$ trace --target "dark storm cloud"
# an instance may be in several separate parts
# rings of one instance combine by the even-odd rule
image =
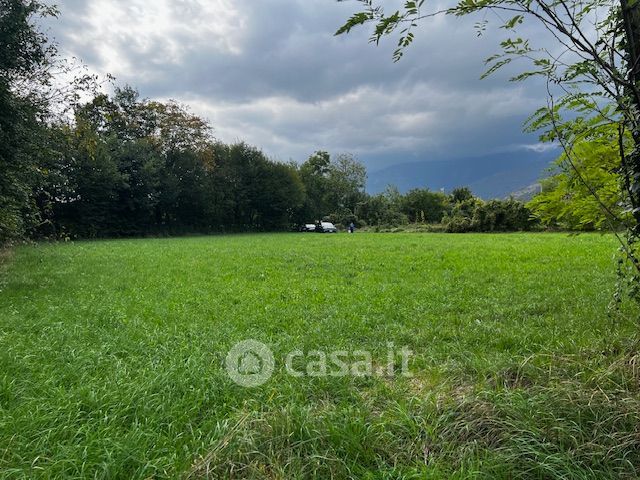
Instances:
[[[357,153],[374,168],[379,160],[404,162],[410,157],[449,156],[485,153],[536,141],[520,132],[520,124],[543,99],[541,85],[508,85],[505,73],[480,82],[484,58],[494,52],[503,33],[497,32],[476,39],[472,19],[437,18],[420,30],[417,41],[400,63],[392,63],[393,40],[375,48],[367,43],[368,31],[362,30],[341,38],[332,34],[357,5],[339,4],[333,1],[275,0],[254,2],[185,0],[181,1],[61,0],[59,5],[63,16],[51,26],[64,51],[83,59],[94,71],[115,74],[119,81],[136,86],[145,97],[174,98],[189,103],[194,111],[211,119],[218,137],[229,142],[240,138],[263,148],[267,153],[282,159],[301,159],[317,148]]]

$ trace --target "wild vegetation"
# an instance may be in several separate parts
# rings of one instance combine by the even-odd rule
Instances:
[[[637,331],[638,305],[622,293],[638,291],[636,256],[640,202],[638,5],[628,3],[498,0],[466,0],[445,12],[459,15],[488,10],[515,12],[503,25],[510,32],[531,16],[561,36],[580,61],[568,64],[518,38],[505,41],[502,54],[490,59],[489,74],[517,57],[533,59],[535,70],[518,76],[519,80],[537,74],[570,91],[532,116],[529,126],[562,145],[564,153],[540,195],[526,205],[513,199],[483,201],[465,187],[448,192],[388,189],[377,196],[365,193],[366,169],[353,155],[317,151],[301,164],[277,162],[247,143],[225,144],[216,140],[208,123],[181,104],[143,99],[128,85],[104,95],[96,78],[79,74],[72,85],[59,85],[59,73],[76,74],[37,26],[40,17],[56,15],[55,10],[36,0],[0,0],[0,245],[24,239],[63,239],[69,242],[33,243],[0,250],[0,478],[611,478],[640,477],[640,402]],[[281,361],[291,350],[367,350],[384,363],[389,343],[412,349],[411,376],[389,375],[331,377],[291,376]],[[445,235],[337,235],[267,234],[74,242],[85,238],[158,236],[193,233],[281,231],[319,218],[363,227],[461,232],[490,232],[554,228],[583,230],[624,229],[627,236],[536,233]],[[278,360],[273,377],[260,387],[245,388],[233,383],[224,369],[225,355],[234,344],[249,337],[266,343]],[[365,9],[340,30],[375,21],[374,41],[404,27],[396,57],[412,42],[423,2],[406,2],[403,12],[387,15],[370,0],[362,0]],[[582,25],[593,12],[610,12],[593,30],[605,40],[592,44]],[[618,243],[626,254],[618,269],[630,273],[628,285],[618,279],[610,257]]]
[[[640,473],[640,401],[636,355],[619,361],[636,327],[634,305],[623,304],[618,312],[607,313],[615,286],[610,254],[616,243],[610,235],[520,234],[419,235],[362,233],[355,235],[264,234],[171,239],[96,241],[19,247],[4,270],[0,306],[0,478],[409,478],[637,478]],[[291,350],[370,350],[375,361],[386,362],[387,342],[411,348],[410,377],[293,377],[287,374],[281,360]],[[261,387],[247,388],[234,384],[224,371],[224,357],[233,344],[250,337],[266,343],[275,352],[276,368],[273,377]]]
[[[617,128],[608,124],[594,132],[587,138],[576,144],[574,148],[575,154],[571,165],[565,152],[556,160],[557,172],[542,181],[542,191],[528,205],[540,220],[543,225],[574,230],[620,228],[620,221],[632,222],[629,212],[624,210],[624,196],[619,174],[620,160]]]

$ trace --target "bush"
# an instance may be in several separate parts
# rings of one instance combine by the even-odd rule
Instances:
[[[520,231],[530,230],[536,222],[528,208],[522,203],[513,199],[505,200],[492,200],[488,202],[483,202],[478,199],[467,199],[455,205],[450,215],[445,215],[442,222],[446,232],[457,233],[469,232]]]
[[[505,231],[516,231],[529,230],[535,222],[530,211],[524,204],[513,199],[507,200],[493,200],[485,203],[481,203],[477,205],[473,214],[471,223],[473,230],[482,232]]]
[[[451,216],[447,215],[443,218],[444,231],[448,233],[463,233],[467,232],[472,231],[472,223],[470,218],[466,216],[460,214],[456,214]]]

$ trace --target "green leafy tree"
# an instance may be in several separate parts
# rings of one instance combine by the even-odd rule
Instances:
[[[351,154],[339,154],[333,158],[329,166],[327,181],[327,197],[330,208],[332,212],[343,211],[353,212],[358,202],[363,198],[367,175],[365,166],[360,162]]]
[[[13,0],[0,0],[0,243],[19,237],[40,221],[32,193],[42,174],[38,167],[43,146],[46,142],[46,130],[40,118],[48,116],[48,101],[39,88],[45,88],[50,78],[49,69],[56,51],[47,43],[46,36],[34,26],[34,18],[53,15],[54,11],[40,2]]]
[[[340,154],[333,157],[326,151],[318,151],[313,154],[300,167],[299,172],[306,191],[306,200],[302,210],[308,221],[319,220],[334,214],[341,218],[353,216],[357,205],[365,198],[366,167],[351,154]]]
[[[581,142],[574,145],[571,157],[572,164],[569,164],[569,157],[564,153],[555,161],[556,169],[560,171],[542,181],[542,191],[529,202],[528,206],[544,225],[573,230],[597,230],[610,228],[621,229],[625,223],[633,221],[623,210],[624,196],[620,180],[619,171],[621,167],[618,140],[618,133],[615,126],[608,125]]]
[[[112,154],[112,149],[118,146],[114,139],[110,142],[102,141],[95,131],[80,122],[77,130],[72,132],[63,159],[67,182],[63,194],[56,197],[55,210],[56,231],[75,237],[93,237],[115,235],[118,231],[119,220],[114,215],[118,209],[119,191],[126,187],[126,178],[119,168],[117,157]]]
[[[403,196],[395,186],[388,186],[383,193],[375,195],[368,195],[360,202],[356,208],[356,216],[360,220],[359,224],[382,226],[395,226],[407,224],[409,220],[405,214],[401,212],[401,207]]]
[[[185,149],[168,151],[165,156],[158,193],[159,197],[158,210],[156,216],[161,222],[161,229],[166,230],[170,233],[195,232],[206,232],[215,228],[216,220],[207,214],[211,195],[208,166],[197,152]]]
[[[254,199],[258,212],[258,219],[256,227],[261,230],[288,230],[294,225],[298,212],[303,205],[305,197],[305,189],[295,166],[267,161],[261,167],[259,188]]]
[[[426,189],[412,189],[402,197],[401,204],[401,212],[408,217],[410,222],[419,223],[437,223],[441,221],[449,206],[449,201],[446,194],[439,192],[433,192]]]
[[[165,104],[142,99],[131,86],[116,90],[113,96],[99,95],[76,109],[75,122],[64,129],[69,140],[59,170],[69,175],[64,194],[53,193],[48,197],[57,199],[55,220],[60,230],[74,236],[106,236],[137,235],[161,232],[205,232],[217,229],[222,217],[220,209],[215,207],[215,201],[224,202],[226,198],[213,191],[218,185],[214,178],[216,147],[210,135],[210,128],[207,123],[173,102]]]
[[[472,191],[467,187],[458,187],[453,189],[450,195],[451,201],[454,204],[460,203],[474,198]]]
[[[260,150],[243,143],[239,143],[219,151],[213,173],[222,191],[222,195],[226,206],[223,223],[231,229],[244,231],[255,230],[281,230],[290,228],[304,200],[305,190],[303,183],[294,167],[270,161]]]
[[[323,151],[317,151],[308,158],[300,167],[300,177],[304,185],[306,192],[306,197],[304,205],[302,209],[302,214],[306,222],[318,220],[329,213],[330,209],[328,197],[329,185],[329,174],[331,163],[330,153]]]

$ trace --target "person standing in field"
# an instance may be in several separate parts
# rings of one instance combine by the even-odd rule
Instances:
[[[354,233],[355,229],[355,225],[352,221],[349,226],[349,233]]]

